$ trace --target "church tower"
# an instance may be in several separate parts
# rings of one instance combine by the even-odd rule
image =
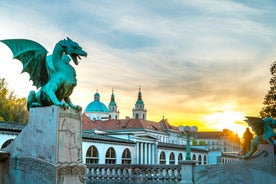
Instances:
[[[119,111],[117,109],[117,103],[116,105],[114,91],[112,88],[111,100],[108,106],[109,110],[109,119],[119,119]]]
[[[144,107],[144,103],[142,99],[141,87],[139,87],[138,98],[135,104],[135,106],[132,111],[132,115],[133,113],[132,118],[135,119],[142,119],[146,120],[147,111]]]

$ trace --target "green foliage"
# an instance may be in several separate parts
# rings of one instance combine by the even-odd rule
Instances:
[[[193,140],[192,143],[193,146],[197,146],[198,144],[196,140]]]
[[[6,121],[20,123],[27,123],[28,119],[28,112],[26,108],[26,98],[18,98],[15,96],[13,91],[10,91],[8,90],[8,86],[5,80],[0,78],[0,121]]]
[[[269,83],[270,83],[270,88],[265,96],[263,104],[265,106],[261,109],[260,114],[261,118],[270,117],[276,118],[276,61],[274,61],[271,66],[270,68],[270,72],[272,76]]]
[[[202,140],[199,141],[199,144],[197,140],[193,140],[192,143],[193,146],[206,146],[206,142]]]
[[[199,143],[200,146],[206,146],[206,141],[201,140]]]

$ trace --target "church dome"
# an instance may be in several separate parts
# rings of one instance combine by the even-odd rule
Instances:
[[[100,95],[97,91],[94,96],[94,101],[88,104],[87,107],[86,107],[84,112],[88,113],[95,112],[109,112],[108,109],[104,103],[100,102]]]

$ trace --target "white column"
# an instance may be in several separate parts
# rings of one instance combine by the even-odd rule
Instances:
[[[155,144],[153,144],[151,145],[152,149],[152,155],[151,153],[152,160],[152,164],[156,164],[156,153]]]
[[[136,147],[136,163],[139,164],[140,158],[140,153],[139,155],[140,151],[139,144],[140,146],[139,142],[137,142]]]
[[[144,145],[145,149],[144,154],[144,164],[148,164],[148,143],[145,143]]]
[[[148,146],[149,149],[148,150],[148,163],[151,164],[152,164],[152,144],[148,144],[149,148]]]
[[[144,143],[139,144],[141,145],[140,154],[140,156],[141,162],[139,163],[144,164],[144,147],[143,149]]]

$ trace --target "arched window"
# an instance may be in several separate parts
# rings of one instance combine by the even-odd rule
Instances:
[[[181,160],[183,160],[183,156],[181,152],[178,156],[178,161]]]
[[[199,160],[198,164],[201,165],[202,163],[202,156],[200,154],[198,157],[198,162]]]
[[[194,154],[193,153],[192,160],[196,161],[196,155]]]
[[[166,164],[166,161],[165,152],[162,151],[160,154],[160,157],[159,161],[160,159],[159,164]]]
[[[98,153],[98,151],[96,147],[95,146],[91,146],[91,148],[90,146],[86,153],[86,163],[90,163],[97,164],[99,160]]]
[[[206,165],[207,164],[207,160],[206,155],[204,155],[203,160],[203,164]]]
[[[135,119],[139,119],[139,114],[137,112],[135,115]]]
[[[2,149],[8,146],[13,140],[14,139],[10,139],[6,141],[5,141],[1,147],[1,149]]]
[[[131,153],[129,149],[127,148],[123,151],[122,160],[122,164],[131,164]]]
[[[110,147],[110,149],[109,147],[106,153],[105,160],[106,165],[107,164],[115,164],[116,162],[116,154],[114,148]]]
[[[171,154],[170,152],[169,163],[170,164],[175,164],[175,157],[173,151]]]

